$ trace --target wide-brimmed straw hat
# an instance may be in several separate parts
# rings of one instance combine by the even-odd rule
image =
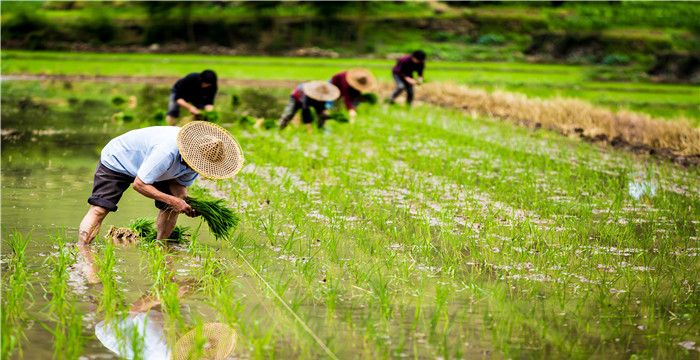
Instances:
[[[236,344],[236,336],[235,332],[230,326],[220,323],[208,323],[203,326],[201,335],[206,342],[203,349],[202,359],[213,360],[223,360],[233,352]],[[191,354],[195,348],[197,339],[197,329],[193,329],[181,337],[176,343],[172,353],[172,360],[183,360],[190,359]]]
[[[376,86],[376,80],[372,73],[368,69],[362,68],[354,68],[347,71],[346,76],[347,81],[350,86],[355,89],[362,93],[370,92],[374,90]]]
[[[333,101],[337,99],[340,95],[340,90],[334,85],[324,81],[311,81],[302,84],[302,89],[304,93],[311,98],[318,101]]]
[[[242,167],[244,162],[244,157],[240,146],[230,133],[220,126],[204,121],[193,121],[182,127],[177,136],[177,144],[183,160],[194,170],[206,178],[215,179],[229,178],[235,176]]]

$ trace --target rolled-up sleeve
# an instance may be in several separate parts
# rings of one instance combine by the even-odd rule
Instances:
[[[169,152],[160,151],[156,146],[143,161],[137,172],[137,176],[146,184],[152,184],[169,169],[175,159],[175,157]]]
[[[178,177],[176,180],[179,184],[187,187],[192,185],[198,176],[197,172],[193,172],[191,173],[185,174]]]

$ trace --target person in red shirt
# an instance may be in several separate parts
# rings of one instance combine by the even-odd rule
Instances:
[[[340,91],[336,86],[324,81],[310,81],[297,86],[290,96],[289,101],[280,119],[279,126],[281,130],[285,128],[293,118],[297,111],[302,110],[302,121],[306,126],[310,133],[313,120],[311,109],[315,109],[317,120],[317,125],[319,129],[323,127],[328,117],[328,113],[326,109],[326,103],[330,101],[334,101],[340,96]]]
[[[358,105],[362,100],[362,94],[370,92],[376,87],[376,81],[373,75],[369,70],[362,68],[356,68],[338,73],[331,78],[330,83],[336,86],[340,91],[340,96],[348,112],[351,124],[355,119],[357,114],[356,109]]]
[[[412,54],[404,56],[397,60],[396,64],[392,70],[392,74],[396,84],[396,88],[392,94],[389,102],[394,103],[396,98],[404,91],[406,91],[406,103],[410,106],[412,103],[414,95],[414,86],[423,82],[423,72],[425,65],[426,54],[421,50],[415,50]],[[415,71],[418,75],[418,79],[413,79],[413,74]]]

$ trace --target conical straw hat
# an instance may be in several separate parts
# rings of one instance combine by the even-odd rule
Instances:
[[[204,121],[193,121],[182,127],[178,134],[177,142],[180,153],[184,161],[194,170],[206,178],[215,179],[231,178],[237,174],[243,166],[244,158],[242,151],[238,143],[228,131],[217,125]]]
[[[221,323],[208,323],[203,325],[202,335],[206,341],[204,345],[203,352],[201,359],[214,360],[222,360],[231,354],[235,348],[236,340],[236,335],[234,330],[228,325]],[[197,335],[195,328],[181,337],[176,343],[173,349],[172,360],[189,360],[190,356],[196,345],[195,343]]]
[[[340,95],[340,90],[334,85],[324,81],[311,81],[302,84],[302,89],[304,93],[311,98],[318,101],[332,101],[337,99]]]
[[[350,86],[355,89],[362,93],[370,92],[374,90],[376,86],[376,80],[372,73],[368,69],[362,68],[355,68],[347,71],[346,76],[347,81]]]

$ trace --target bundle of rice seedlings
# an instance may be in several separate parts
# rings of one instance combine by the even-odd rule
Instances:
[[[173,230],[170,236],[169,235],[169,240],[180,243],[189,241],[190,235],[191,237],[190,228],[188,227],[177,225]]]
[[[216,111],[203,111],[199,114],[195,116],[195,120],[199,120],[211,122],[215,123],[219,123],[220,121],[220,117],[218,112]]]
[[[361,101],[372,105],[376,104],[378,101],[378,96],[374,93],[365,93],[361,95]]]
[[[156,240],[157,236],[157,232],[154,220],[147,218],[138,218],[133,220],[132,220],[128,227],[134,231],[139,237],[141,241],[146,241],[151,242]]]
[[[348,123],[349,119],[348,115],[344,112],[343,112],[337,111],[339,112],[334,112],[330,114],[328,119],[330,120],[334,120],[340,123]]]
[[[203,197],[189,197],[185,200],[190,206],[200,214],[207,224],[211,232],[217,240],[224,239],[228,239],[233,231],[238,225],[240,221],[239,216],[231,209],[227,207],[223,199],[211,199]]]
[[[157,231],[154,220],[146,218],[138,218],[129,223],[129,228],[138,236],[141,241],[152,242],[157,239]],[[174,242],[185,242],[189,240],[190,235],[190,228],[178,225],[176,225],[168,239]]]

